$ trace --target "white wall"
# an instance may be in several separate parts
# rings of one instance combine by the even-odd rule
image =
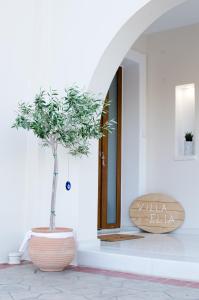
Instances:
[[[11,128],[14,118],[17,102],[21,100],[27,100],[33,94],[33,80],[34,66],[36,62],[34,55],[35,44],[36,42],[34,33],[33,22],[35,15],[35,10],[34,1],[25,1],[1,1],[0,18],[0,39],[1,43],[0,52],[0,81],[1,85],[0,134],[0,139],[1,143],[0,152],[0,164],[1,168],[0,175],[0,187],[1,191],[0,206],[0,262],[6,260],[8,251],[16,250],[16,247],[23,236],[25,225],[25,193],[26,189],[25,185],[26,171],[26,156],[27,134],[21,131],[19,132]]]
[[[164,0],[160,3],[155,0],[148,0],[126,1],[124,6],[124,1],[95,1],[87,0],[83,2],[66,0],[53,1],[49,0],[43,0],[40,15],[41,24],[39,62],[39,75],[36,79],[36,85],[52,86],[60,89],[75,82],[82,86],[89,87],[93,90],[105,94],[119,64],[135,39],[155,18],[168,9],[184,0]],[[62,213],[57,215],[57,224],[73,227],[76,231],[79,240],[97,240],[96,234],[97,224],[97,204],[98,178],[97,173],[98,163],[97,143],[93,143],[91,156],[82,160],[78,160],[71,166],[73,175],[72,182],[73,187],[70,193],[66,193],[63,183],[66,179],[63,166],[60,175],[58,198],[59,200],[58,209]],[[36,180],[28,180],[27,194],[30,198],[27,208],[27,227],[43,224],[48,221],[48,211],[43,209],[49,205],[49,185],[51,188],[51,175],[48,171],[49,166],[48,157],[44,158],[44,150],[37,147],[31,138],[29,144],[29,152],[28,169],[31,170],[29,177]],[[63,153],[59,160],[65,164],[66,157]],[[33,199],[34,191],[38,193],[38,201]],[[32,158],[34,153],[38,153],[36,159],[34,164]],[[112,14],[113,5],[115,11],[120,13]],[[143,12],[138,10],[144,6]],[[132,16],[137,12],[135,20]],[[103,24],[101,21],[103,15]]]
[[[146,185],[145,181],[146,173],[146,55],[136,51],[130,50],[122,63],[123,69],[123,111],[122,118],[123,116],[122,141],[122,192],[121,199],[122,197],[121,214],[121,225],[125,228],[134,226],[133,225],[129,217],[129,208],[133,200],[139,196],[145,193]],[[145,45],[145,43],[141,46]]]
[[[138,63],[132,61],[128,59],[125,59],[122,64],[123,68],[123,99],[122,122],[122,172],[121,211],[121,226],[124,227],[132,226],[129,216],[129,208],[131,203],[139,194],[139,127],[139,67]]]
[[[198,199],[199,199],[198,181],[199,177],[199,160],[177,161],[175,158],[175,86],[188,83],[195,83],[196,87],[196,141],[198,144],[199,124],[199,60],[199,43],[198,39],[199,31],[199,25],[195,25],[188,27],[179,29],[150,35],[147,38],[147,46],[145,49],[147,55],[148,67],[148,85],[147,108],[147,151],[146,188],[147,192],[162,192],[174,196],[177,200],[181,202],[185,209],[186,217],[182,230],[191,230],[199,228],[199,221],[198,217],[199,205]],[[196,155],[199,150],[196,146]],[[138,48],[138,44],[134,46]]]
[[[48,212],[51,181],[50,171],[52,162],[49,151],[40,148],[35,138],[22,131],[18,132],[10,128],[17,102],[22,99],[31,101],[34,94],[41,87],[63,88],[75,82],[82,86],[89,87],[96,91],[105,94],[117,67],[132,44],[147,26],[163,13],[184,0],[151,0],[120,1],[66,0],[32,0],[26,1],[0,0],[0,35],[1,45],[0,49],[1,103],[1,169],[0,180],[1,184],[0,241],[0,261],[5,261],[7,252],[17,249],[20,240],[27,229],[31,226],[43,225],[48,223]],[[74,160],[71,167],[71,175],[73,187],[71,193],[66,193],[63,186],[66,178],[65,173],[66,154],[60,149],[60,161],[61,169],[58,198],[59,199],[58,210],[59,215],[57,224],[74,227],[77,232],[79,240],[96,239],[97,209],[97,146],[94,142],[91,157],[80,161]]]

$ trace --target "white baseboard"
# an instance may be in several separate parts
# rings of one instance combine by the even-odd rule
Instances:
[[[184,227],[178,229],[171,233],[176,234],[184,234],[195,235],[199,235],[199,228],[182,228]]]
[[[96,238],[97,239],[87,240],[81,240],[77,241],[77,248],[78,250],[81,249],[93,247],[100,247],[100,240]]]
[[[119,228],[106,229],[102,229],[98,230],[98,233],[101,234],[115,233],[120,232],[138,232],[142,231],[138,228],[134,226],[123,226]]]
[[[143,231],[135,226],[122,226],[121,228],[105,229],[98,230],[98,233],[101,234],[115,233],[120,232],[143,232]],[[182,227],[170,233],[173,234],[187,234],[198,235],[199,233],[199,228],[184,228]]]

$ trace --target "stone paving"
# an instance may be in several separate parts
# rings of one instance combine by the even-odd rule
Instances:
[[[145,280],[128,278],[117,277],[105,274],[96,274],[97,272],[92,273],[92,271],[89,272],[81,271],[81,269],[69,269],[63,272],[51,273],[42,272],[36,269],[30,264],[22,266],[16,266],[0,270],[0,300],[96,300],[166,300],[199,300],[199,291],[198,284],[196,284],[197,288],[192,283],[192,287],[184,286],[182,282],[177,281],[176,285],[149,281]]]

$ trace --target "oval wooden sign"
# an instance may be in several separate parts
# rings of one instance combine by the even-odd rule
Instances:
[[[133,223],[138,227],[143,230],[147,232],[154,233],[167,233],[173,231],[182,225],[184,221],[185,216],[185,212],[181,204],[171,197],[166,195],[157,193],[150,194],[144,195],[138,198],[131,204],[130,209],[130,217]]]

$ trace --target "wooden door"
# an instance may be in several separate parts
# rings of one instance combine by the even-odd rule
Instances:
[[[99,143],[99,173],[98,206],[98,229],[120,228],[121,202],[121,134],[122,112],[122,68],[120,67],[117,72],[113,80],[106,98],[111,101],[107,114],[102,117],[102,122],[105,122],[109,119],[114,119],[117,123],[113,132],[102,138]]]

